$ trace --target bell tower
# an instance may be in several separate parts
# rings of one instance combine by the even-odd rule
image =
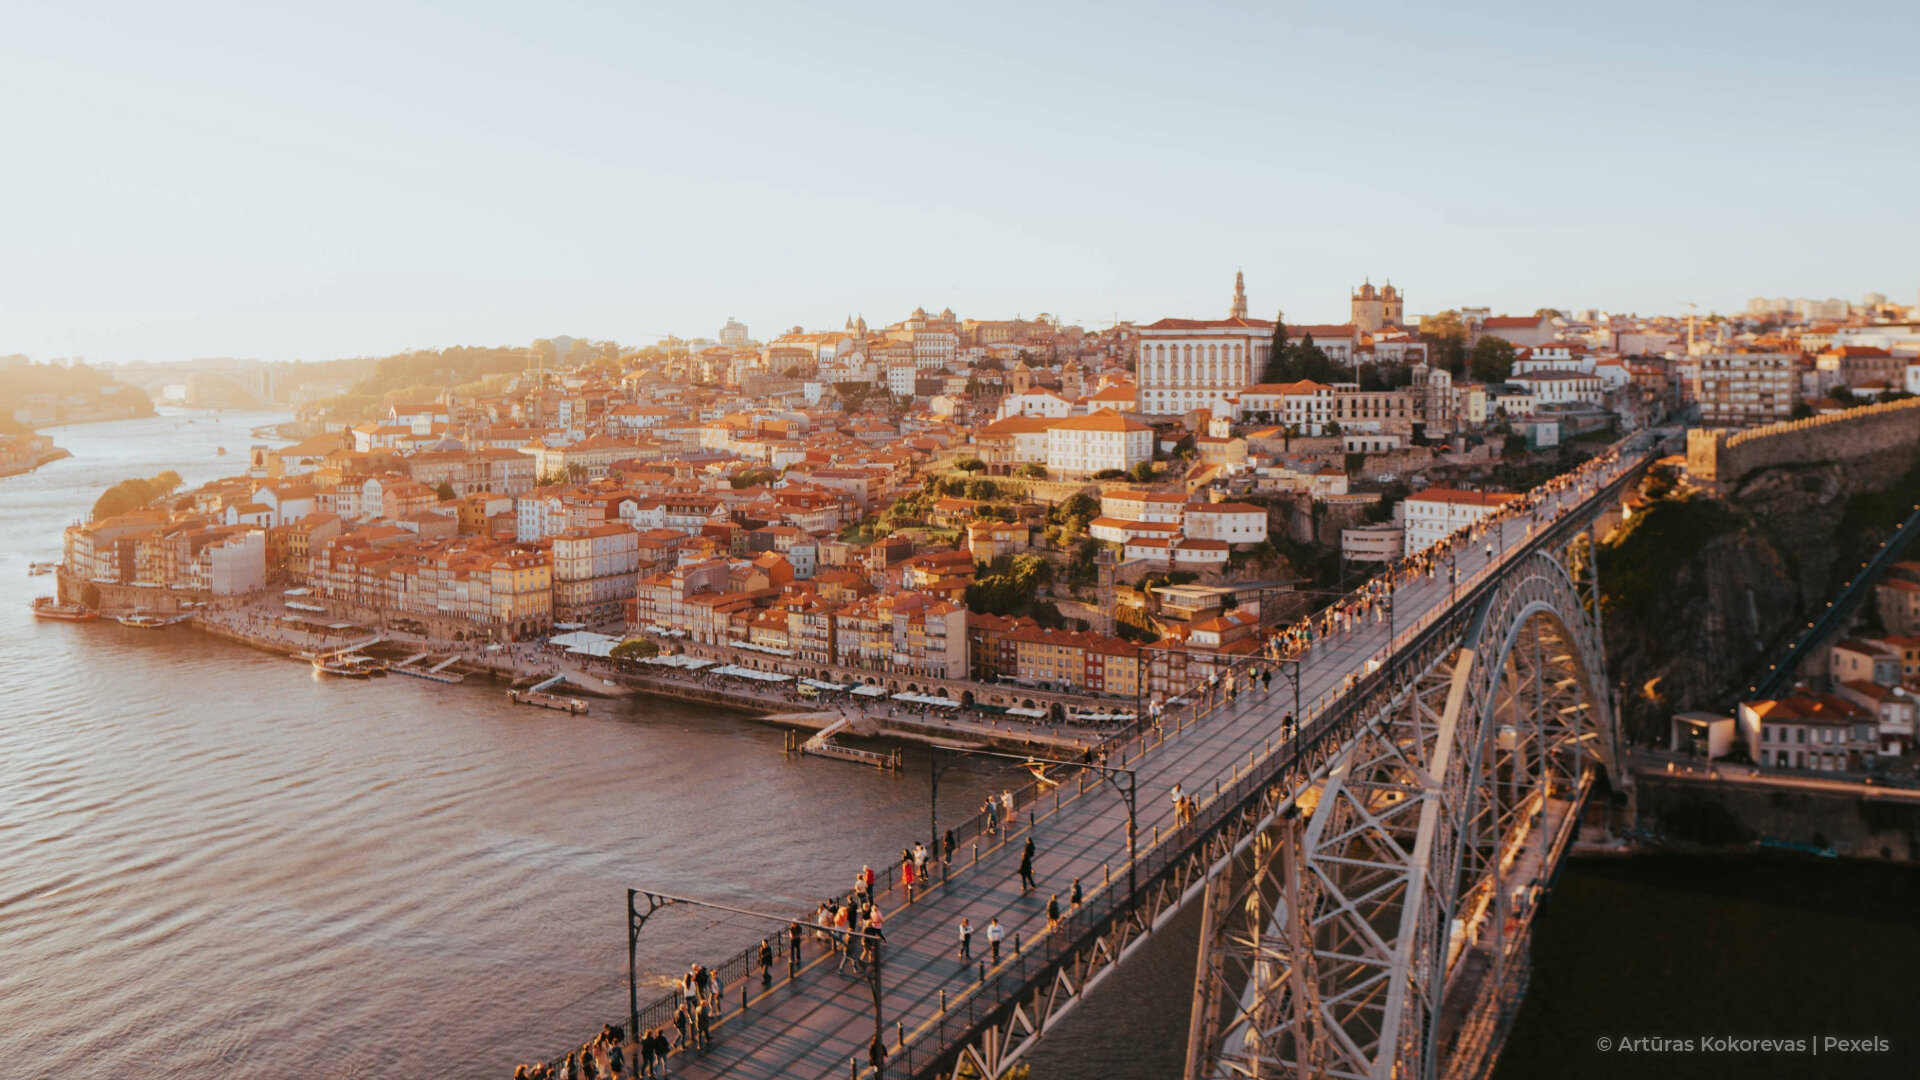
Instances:
[[[1235,285],[1234,297],[1229,317],[1236,319],[1246,319],[1248,314],[1247,300],[1244,288],[1244,279],[1243,272],[1237,271]]]

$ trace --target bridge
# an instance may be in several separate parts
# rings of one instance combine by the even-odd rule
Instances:
[[[1592,533],[1652,458],[1646,450],[1621,448],[1452,539],[1429,564],[1397,569],[1389,598],[1296,652],[1263,651],[1166,714],[1107,742],[1086,765],[1035,764],[1046,775],[1016,792],[1015,814],[993,831],[981,817],[953,825],[958,853],[911,897],[888,866],[875,886],[886,940],[873,967],[854,973],[809,935],[799,957],[787,957],[786,917],[767,916],[776,978],[763,990],[752,943],[721,966],[725,1008],[708,1049],[675,1051],[671,1068],[681,1077],[999,1078],[1094,987],[1126,970],[1127,959],[1182,911],[1200,904],[1202,924],[1185,1076],[1468,1077],[1488,1075],[1528,981],[1530,928],[1602,775],[1620,785],[1615,702],[1605,683]],[[684,900],[630,891],[630,950],[649,921]],[[628,1033],[670,1024],[677,995],[642,1003],[634,991]],[[1037,888],[1023,891],[1017,869],[1026,843],[1034,844]],[[975,927],[971,961],[956,956],[960,918]],[[998,917],[1007,935],[996,961],[983,932]],[[1193,799],[1183,814],[1168,796],[1176,784]],[[1062,917],[1049,928],[1048,902],[1057,897]]]

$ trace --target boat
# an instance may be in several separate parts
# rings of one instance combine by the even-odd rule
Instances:
[[[510,700],[515,703],[547,708],[577,714],[585,713],[590,709],[587,702],[577,698],[566,698],[534,690],[509,690],[507,694]]]
[[[34,600],[32,606],[33,615],[40,618],[74,621],[90,620],[97,617],[97,612],[81,604],[61,604],[53,597],[39,597]]]
[[[379,661],[360,655],[344,654],[339,656],[314,658],[312,662],[315,673],[339,677],[365,679],[378,674],[384,674],[384,668]]]
[[[33,562],[29,564],[29,575],[34,576],[43,575],[51,572],[56,569],[58,564],[51,562]]]
[[[155,629],[167,627],[173,623],[171,619],[136,610],[135,612],[114,617],[122,625],[136,628],[149,629]]]
[[[216,448],[216,455],[224,455],[228,452],[226,448],[222,446]]]

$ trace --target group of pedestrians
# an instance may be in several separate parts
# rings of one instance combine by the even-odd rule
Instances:
[[[724,980],[717,971],[696,963],[680,979],[680,1002],[676,1008],[672,1023],[677,1033],[671,1047],[675,1049],[691,1044],[696,1049],[704,1050],[712,1045],[712,1027],[721,1015],[724,1001]]]
[[[622,1080],[626,1078],[654,1078],[664,1074],[665,1062],[671,1048],[661,1029],[649,1029],[633,1042],[627,1040],[624,1025],[605,1025],[599,1034],[579,1049],[569,1053],[557,1064],[540,1063],[515,1067],[514,1080]]]

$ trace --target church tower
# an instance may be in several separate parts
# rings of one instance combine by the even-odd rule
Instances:
[[[1237,319],[1246,319],[1248,314],[1247,300],[1244,288],[1244,279],[1243,272],[1236,271],[1236,277],[1234,298],[1229,318]]]
[[[1369,279],[1358,289],[1351,293],[1350,320],[1362,333],[1375,333],[1385,326],[1402,326],[1404,318],[1404,296],[1388,282],[1381,290],[1372,286]]]

